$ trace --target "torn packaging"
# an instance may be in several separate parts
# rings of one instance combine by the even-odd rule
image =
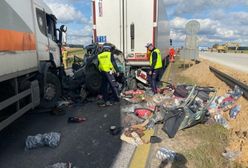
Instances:
[[[144,134],[143,130],[142,130],[138,128],[128,128],[128,129],[124,131],[125,132],[121,135],[120,139],[128,143],[135,145],[135,146],[144,144],[145,142],[140,138],[145,135]]]
[[[145,135],[143,131],[145,131],[139,128],[131,128],[133,127],[129,128],[126,130],[125,130],[124,134],[128,137],[132,137],[132,133],[135,132],[137,134],[138,134],[139,137],[143,137]]]

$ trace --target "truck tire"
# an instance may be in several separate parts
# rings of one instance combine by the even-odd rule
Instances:
[[[101,73],[94,72],[96,73],[90,73],[86,75],[86,87],[88,91],[89,89],[89,92],[94,94],[95,93],[99,92],[99,91],[101,87],[102,82],[102,78],[100,74]]]
[[[59,78],[54,74],[50,72],[47,72],[46,76],[46,80],[44,88],[42,88],[44,91],[43,95],[41,99],[41,102],[40,107],[45,108],[51,108],[55,107],[58,100],[61,95],[62,90],[61,89],[61,84]]]
[[[101,87],[102,81],[102,77],[100,73],[95,64],[92,63],[92,64],[87,65],[85,71],[86,69],[85,73],[85,77],[86,85],[87,90],[89,90],[89,92],[94,94],[95,93],[99,92],[99,91]]]

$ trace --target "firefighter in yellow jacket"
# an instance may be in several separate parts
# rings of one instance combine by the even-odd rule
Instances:
[[[119,73],[119,70],[115,61],[114,56],[111,52],[111,46],[107,45],[103,45],[103,52],[99,54],[98,55],[98,63],[99,63],[98,67],[101,73],[103,79],[102,80],[102,87],[101,91],[103,96],[104,103],[100,104],[100,106],[107,106],[112,105],[110,102],[110,101],[112,97],[113,101],[119,101],[119,95],[117,87],[117,84],[115,80],[114,73],[116,73],[118,77]],[[110,88],[112,91],[112,95],[110,96],[109,97],[108,86],[110,86]]]
[[[148,43],[146,46],[147,49],[151,52],[150,57],[150,69],[148,73],[149,81],[150,84],[153,92],[155,95],[157,92],[157,84],[160,79],[160,75],[162,72],[162,68],[163,66],[161,54],[159,49],[155,48],[151,43]]]
[[[65,47],[63,48],[62,49],[62,58],[65,70],[66,69],[68,68],[67,63],[68,56],[68,52]]]

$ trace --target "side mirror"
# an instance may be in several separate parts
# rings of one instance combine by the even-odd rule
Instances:
[[[57,30],[59,34],[59,36],[58,43],[60,43],[62,45],[66,45],[67,41],[67,32],[66,34],[67,30],[67,27],[65,25],[61,25],[59,30],[58,28]]]
[[[60,31],[66,33],[67,31],[67,26],[63,25],[60,26]]]

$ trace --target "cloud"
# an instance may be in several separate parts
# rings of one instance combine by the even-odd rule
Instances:
[[[61,23],[78,22],[83,23],[87,23],[88,19],[78,10],[76,10],[76,8],[71,5],[62,3],[58,3],[56,2],[54,3],[48,3],[49,6],[55,15],[58,19],[59,22]]]
[[[68,43],[73,44],[81,44],[86,45],[91,43],[92,41],[92,26],[90,25],[85,25],[84,28],[80,29],[73,29],[68,32]]]
[[[212,9],[220,9],[229,7],[233,5],[233,0],[224,0],[226,1],[220,0],[181,0],[164,0],[165,3],[167,7],[168,8],[175,7],[173,15],[180,16],[187,14],[195,15],[199,15],[199,13],[204,14],[206,14],[202,11],[208,11]],[[236,1],[235,3],[237,3]],[[243,1],[242,3],[244,3]]]
[[[224,43],[229,41],[233,41],[242,43],[244,45],[248,45],[247,41],[248,31],[245,25],[241,26],[240,24],[236,26],[229,23],[229,26],[226,25],[227,23],[220,20],[215,20],[208,18],[206,19],[196,19],[200,24],[201,26],[200,31],[198,34],[199,40],[201,45],[212,45],[212,43]],[[171,27],[171,37],[174,41],[175,42],[179,44],[183,44],[185,40],[185,27],[186,23],[190,21],[192,19],[188,19],[180,17],[176,17],[170,21]],[[231,16],[235,15],[236,14],[232,13],[228,20],[229,22],[232,18]],[[239,15],[240,17],[244,17],[247,15],[243,14],[245,15]]]
[[[69,45],[70,44],[81,44],[85,45],[91,43],[92,37],[92,26],[91,19],[86,17],[86,13],[82,13],[83,10],[82,10],[80,5],[88,5],[92,2],[88,0],[45,0],[46,3],[51,9],[57,18],[59,24],[63,24],[67,25],[68,29],[67,36]]]
[[[171,29],[171,37],[174,38],[174,41],[179,44],[184,44],[185,34],[185,26],[188,21],[192,20],[196,20],[200,22],[201,28],[199,33],[198,33],[201,44],[206,45],[210,45],[213,43],[224,43],[230,41],[240,42],[242,46],[243,45],[248,45],[248,28],[247,30],[248,22],[248,14],[247,10],[248,6],[248,0],[237,0],[234,4],[233,0],[207,0],[186,0],[164,0],[166,5],[169,10],[169,14]]]

